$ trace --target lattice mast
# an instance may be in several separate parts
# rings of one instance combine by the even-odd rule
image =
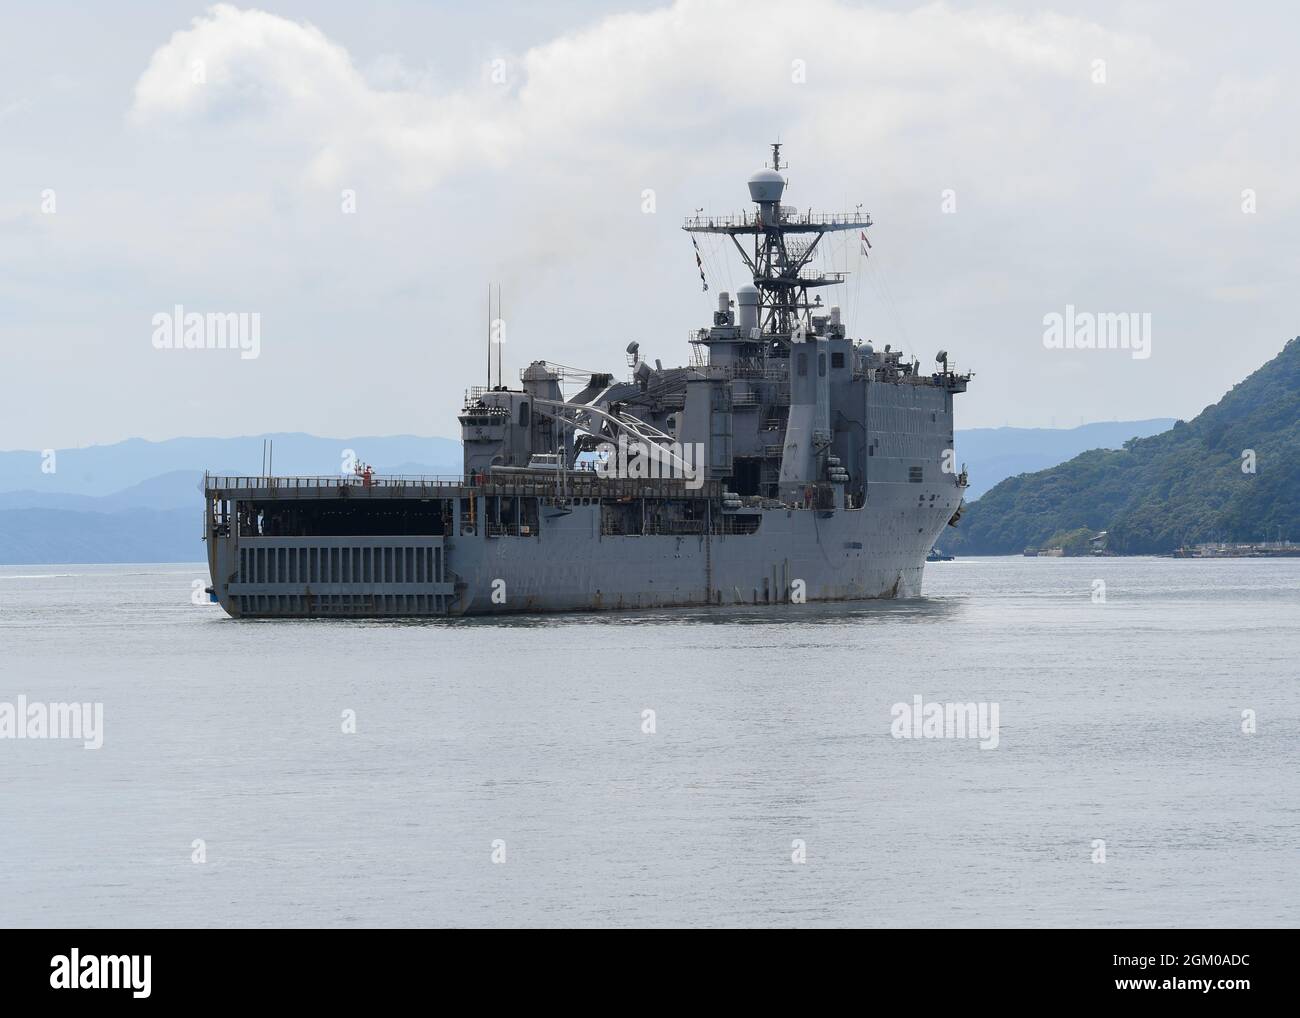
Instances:
[[[758,207],[754,213],[720,217],[688,217],[682,229],[689,233],[729,235],[749,270],[759,294],[759,322],[764,337],[787,345],[795,330],[810,328],[813,305],[808,291],[844,282],[847,272],[810,272],[807,268],[824,234],[867,229],[873,222],[866,212],[823,214],[780,204],[787,182],[780,172],[788,167],[780,159],[781,142],[772,143],[772,161],[750,177],[748,184],[751,199]],[[746,249],[741,237],[753,236],[753,252]]]

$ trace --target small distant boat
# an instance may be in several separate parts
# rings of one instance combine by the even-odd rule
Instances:
[[[954,555],[942,553],[932,548],[926,557],[926,562],[954,561]]]
[[[1241,543],[1203,543],[1191,546],[1184,545],[1171,553],[1171,557],[1200,559],[1207,558],[1253,558],[1276,557],[1300,557],[1300,544],[1284,541],[1271,542]]]

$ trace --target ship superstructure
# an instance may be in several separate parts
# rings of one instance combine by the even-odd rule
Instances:
[[[813,257],[827,234],[871,227],[865,212],[823,215],[786,206],[779,144],[769,164],[747,181],[753,210],[733,216],[689,218],[683,229],[730,239],[753,282],[718,297],[711,325],[691,333],[692,364],[667,368],[644,359],[636,342],[627,347],[628,377],[585,371],[576,382],[574,371],[539,359],[522,370],[518,389],[499,384],[469,389],[461,413],[463,477],[206,477],[206,535],[215,597],[233,617],[445,615],[893,598],[919,595],[925,559],[943,527],[958,517],[967,480],[953,455],[953,398],[968,382],[941,350],[929,372],[894,349],[851,338],[838,306],[822,305],[820,290],[844,282],[844,273],[813,270]]]

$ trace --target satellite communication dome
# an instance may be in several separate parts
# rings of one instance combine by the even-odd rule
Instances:
[[[753,202],[777,202],[781,199],[785,185],[785,181],[779,173],[771,169],[765,168],[757,171],[748,179],[748,186]]]

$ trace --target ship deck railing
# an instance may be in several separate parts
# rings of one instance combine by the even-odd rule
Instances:
[[[437,475],[372,475],[369,481],[350,475],[306,476],[224,475],[205,475],[204,488],[206,496],[245,492],[259,496],[290,495],[310,496],[347,490],[348,495],[380,495],[428,497],[466,497],[478,494],[513,496],[535,496],[567,502],[575,498],[715,498],[721,495],[722,481],[689,482],[678,478],[618,478],[602,477],[594,471],[570,470],[559,476],[553,474],[531,477],[489,478],[480,475],[472,480],[459,476]]]
[[[860,211],[840,213],[814,213],[782,204],[779,208],[779,223],[788,226],[810,225],[856,227],[865,228],[873,225],[870,215]],[[683,229],[688,230],[763,228],[762,220],[758,212],[744,212],[731,215],[697,216],[685,218]]]
[[[951,368],[948,372],[928,372],[920,371],[904,373],[900,371],[891,372],[880,369],[868,369],[864,371],[855,372],[854,379],[865,378],[869,380],[890,381],[899,384],[910,384],[916,386],[926,386],[961,389],[974,374],[970,372],[960,373]]]
[[[205,490],[236,490],[348,488],[435,487],[458,487],[467,484],[463,477],[452,475],[372,475],[369,481],[362,477],[350,475],[217,475],[207,474],[205,478]]]
[[[699,363],[693,363],[693,366],[707,368],[715,378],[787,382],[789,378],[789,368],[785,360],[778,360],[765,362],[750,360],[730,365],[713,365],[701,358]],[[707,334],[708,330],[696,330]],[[698,332],[691,332],[692,337]]]

